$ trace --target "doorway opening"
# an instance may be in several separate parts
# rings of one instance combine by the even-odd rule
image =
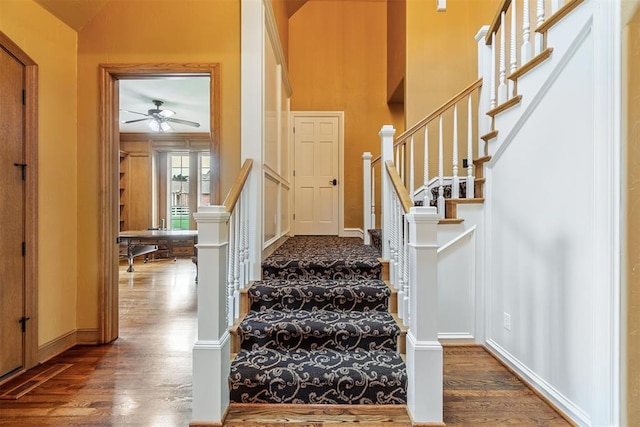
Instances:
[[[120,198],[120,162],[122,157],[121,140],[134,144],[136,139],[141,139],[147,147],[156,147],[147,154],[161,158],[160,153],[172,151],[172,145],[188,146],[181,151],[189,153],[197,149],[209,152],[207,185],[208,197],[211,203],[219,203],[219,157],[218,152],[220,128],[220,68],[218,63],[200,64],[105,64],[100,66],[100,115],[101,119],[99,160],[100,164],[100,183],[103,190],[100,199],[100,211],[104,213],[101,218],[100,231],[100,267],[103,272],[99,286],[99,343],[109,343],[118,337],[119,298],[118,293],[119,261],[119,248],[118,241],[122,223],[128,220],[122,213]],[[207,118],[209,130],[199,135],[188,133],[174,133],[162,128],[163,119],[156,122],[164,132],[137,133],[131,132],[121,134],[120,123],[120,84],[130,80],[151,80],[185,78],[208,77],[209,113]],[[158,190],[156,198],[151,203],[154,207],[138,223],[128,222],[126,226],[147,229],[159,224],[164,212],[159,208],[162,191]],[[167,117],[168,113],[160,112],[166,104],[157,106],[152,98],[147,114],[140,108],[134,109],[132,115],[153,116],[151,120],[140,116],[138,121],[134,118],[125,119],[142,124]],[[167,120],[168,125],[178,127],[184,121],[199,123],[185,115],[185,119]],[[163,169],[163,162],[151,162],[153,168]],[[147,175],[150,183],[152,175]],[[133,198],[136,203],[141,200]]]

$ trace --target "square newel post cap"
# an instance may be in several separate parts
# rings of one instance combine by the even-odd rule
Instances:
[[[391,125],[383,125],[380,131],[379,132],[379,136],[382,137],[393,137],[396,131],[394,127]]]
[[[194,219],[199,223],[223,222],[227,222],[230,216],[230,215],[226,210],[225,206],[219,205],[215,205],[213,206],[199,206],[198,211],[193,214]]]
[[[489,25],[485,25],[481,27],[478,32],[475,36],[474,39],[475,37],[476,42],[480,42],[480,41],[485,39],[487,32],[488,34],[489,29]]]

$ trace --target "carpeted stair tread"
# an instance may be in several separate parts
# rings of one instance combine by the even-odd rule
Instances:
[[[378,260],[379,254],[375,248],[361,244],[362,240],[358,238],[342,238],[331,236],[316,236],[312,239],[298,238],[288,239],[284,244],[262,262],[262,279],[302,279],[316,277],[338,279],[347,279],[380,278],[382,267]]]
[[[313,311],[301,310],[290,311],[267,310],[263,311],[250,311],[239,325],[240,347],[244,350],[255,350],[259,348],[268,348],[284,350],[291,350],[300,348],[313,350],[322,348],[342,351],[359,349],[396,351],[397,347],[397,340],[400,334],[400,329],[392,315],[388,312],[378,311],[361,312],[357,311],[337,311],[317,310]]]
[[[361,311],[388,311],[388,302],[391,292],[389,288],[381,279],[355,279],[339,280],[314,278],[297,280],[275,279],[254,282],[248,290],[248,295],[250,303],[250,310],[258,311],[263,310],[335,310],[344,311],[348,310]]]
[[[407,375],[405,363],[397,353],[385,351],[338,351],[326,349],[316,350],[299,349],[288,351],[269,349],[258,349],[251,351],[240,351],[232,363],[229,377],[230,399],[232,403],[278,403],[301,404],[406,404]]]

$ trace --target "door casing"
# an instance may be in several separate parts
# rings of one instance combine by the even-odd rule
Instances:
[[[220,137],[220,63],[204,63],[172,64],[101,64],[99,68],[99,95],[100,126],[99,133],[99,180],[101,189],[99,212],[104,214],[100,215],[99,230],[99,271],[103,272],[99,279],[98,324],[98,335],[99,343],[109,343],[118,337],[119,300],[118,291],[118,248],[117,239],[119,228],[119,175],[118,171],[119,153],[119,79],[156,78],[178,76],[210,76],[210,83],[211,167],[214,172],[211,177],[212,203],[218,203],[219,195],[219,154],[218,150]]]
[[[38,232],[38,66],[23,50],[4,34],[0,31],[0,45],[25,66],[24,85],[26,93],[24,115],[24,136],[26,168],[25,187],[25,216],[24,220],[26,251],[24,263],[25,272],[24,277],[24,310],[25,316],[31,318],[26,324],[24,343],[24,351],[23,370],[3,380],[3,382],[32,367],[38,363]]]
[[[344,229],[344,111],[292,111],[290,121],[291,125],[290,146],[290,159],[295,162],[295,136],[293,132],[293,123],[295,123],[295,119],[301,117],[308,118],[319,117],[317,118],[336,117],[338,120],[338,127],[339,131],[338,144],[338,179],[339,183],[338,188],[338,236],[342,237],[345,234]],[[292,198],[290,202],[290,206],[295,206],[295,185],[293,185]],[[295,221],[292,221],[292,234],[295,235]],[[291,169],[295,170],[296,166],[294,162]]]

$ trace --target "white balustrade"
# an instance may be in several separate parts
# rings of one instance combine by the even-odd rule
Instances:
[[[364,204],[363,218],[364,220],[363,235],[364,245],[371,245],[369,230],[375,228],[375,224],[372,224],[371,210],[372,202],[372,175],[371,160],[372,156],[370,152],[365,152],[362,157],[363,159],[363,196]]]
[[[467,98],[468,98],[467,116],[467,166],[466,189],[466,198],[474,198],[475,178],[473,174],[474,170],[473,165],[473,121],[472,98],[470,93]]]
[[[443,118],[441,114],[439,117],[439,133],[438,156],[438,166],[439,164],[438,172],[438,197],[437,202],[438,212],[441,218],[445,217],[444,185],[444,164],[443,155],[444,151],[443,134]]]
[[[454,104],[453,111],[453,145],[452,180],[452,193],[451,197],[456,199],[459,198],[459,186],[460,188],[458,173],[458,140],[457,109],[457,104]]]
[[[506,83],[506,61],[505,57],[506,53],[505,51],[506,45],[505,33],[506,33],[504,25],[506,13],[503,11],[500,16],[500,40],[499,63],[499,75],[498,98],[498,104],[502,104],[508,100],[508,91]]]
[[[523,4],[523,8],[522,23],[523,31],[521,53],[521,63],[524,64],[529,61],[533,58],[533,47],[530,41],[530,27],[529,0],[524,0]]]
[[[536,11],[536,26],[540,27],[545,21],[544,0],[537,0]],[[536,32],[535,37],[535,55],[540,54],[544,48],[543,44],[544,42],[544,37],[542,33]]]

